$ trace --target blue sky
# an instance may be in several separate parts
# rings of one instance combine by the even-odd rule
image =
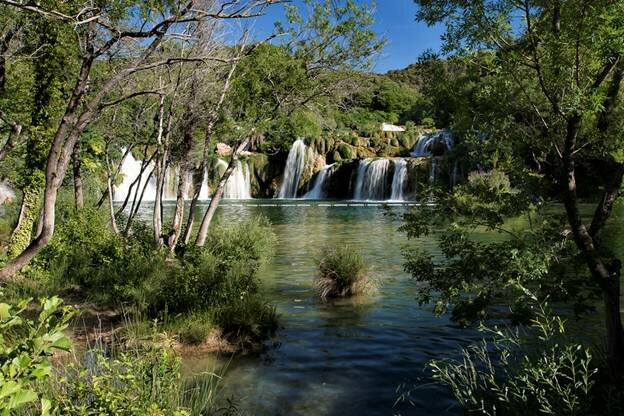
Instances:
[[[386,72],[391,69],[398,69],[403,68],[416,61],[422,52],[428,49],[438,50],[441,45],[440,37],[443,33],[443,26],[428,27],[426,24],[415,21],[415,15],[418,8],[412,0],[378,0],[377,5],[375,30],[387,39],[388,44],[376,62],[375,72]]]
[[[422,52],[428,49],[438,50],[441,45],[440,37],[443,32],[442,26],[430,27],[423,23],[416,22],[415,17],[417,7],[412,0],[377,0],[377,9],[375,15],[376,22],[373,29],[387,40],[387,45],[377,58],[374,70],[375,72],[384,73],[392,69],[401,69],[416,61]],[[257,34],[270,33],[273,27],[273,22],[281,17],[281,8],[272,7],[266,17],[261,18],[256,27]],[[369,4],[371,0],[356,0],[365,4]]]

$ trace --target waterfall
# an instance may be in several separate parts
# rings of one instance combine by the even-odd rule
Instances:
[[[299,139],[294,142],[287,159],[286,166],[281,187],[278,196],[280,199],[289,198],[296,198],[300,180],[304,170],[305,164],[305,156],[306,146],[303,140]]]
[[[142,162],[134,158],[130,151],[122,162],[120,170],[123,179],[121,184],[114,187],[114,201],[124,201],[130,190],[131,184],[139,177],[141,169]],[[147,186],[143,200],[155,200],[156,192],[156,179],[152,175]],[[132,190],[131,200],[138,187],[139,196],[147,180],[152,169],[152,166],[148,166],[142,174],[139,182],[134,187]],[[121,149],[124,154],[126,149]]]
[[[359,200],[385,200],[385,191],[387,180],[388,169],[390,165],[390,159],[378,159],[376,160],[368,159],[360,161],[357,173],[355,192],[354,199]]]
[[[324,188],[327,178],[331,176],[332,170],[334,164],[326,166],[320,171],[319,171],[315,180],[313,188],[303,196],[304,199],[313,199],[311,200],[319,199],[323,199],[325,196]]]
[[[208,184],[208,171],[204,169],[204,172],[198,200],[209,200],[211,196],[210,191]],[[189,182],[188,191],[186,197],[188,199],[192,199],[194,190],[194,183],[193,172],[188,172],[188,184]]]
[[[431,162],[430,179],[430,183],[433,185],[435,185],[436,180],[437,166],[437,159],[432,157]]]
[[[442,130],[437,132],[422,134],[410,154],[413,157],[425,157],[432,156],[433,146],[437,143],[443,143],[447,150],[451,150],[454,145],[453,135],[450,131]]]
[[[458,165],[458,161],[456,160],[455,159],[452,172],[451,183],[451,188],[453,188],[456,186],[457,182],[458,170],[459,170]]]
[[[0,182],[0,205],[4,204],[7,200],[10,201],[14,199],[15,198],[15,194],[13,190],[8,184],[4,182]]]
[[[114,201],[124,201],[131,185],[139,175],[142,162],[135,159],[130,152],[123,161],[120,170],[122,177],[122,183],[114,188]],[[165,181],[163,189],[163,200],[175,200],[177,196],[177,190],[179,179],[179,166],[173,167],[169,166],[165,175]],[[154,201],[156,196],[156,179],[153,175],[149,181],[143,200],[146,201]],[[145,170],[141,177],[140,183],[134,186],[131,197],[132,198],[138,186],[140,194],[152,168],[151,164]],[[210,198],[210,193],[207,181],[207,175],[205,172],[203,180],[199,200],[206,200]],[[189,184],[186,198],[190,199],[192,196],[192,190],[193,182],[192,173],[189,173]],[[126,149],[121,149],[124,154]]]
[[[404,190],[406,185],[407,179],[407,161],[403,159],[394,159],[394,165],[395,169],[393,177],[392,186],[391,200],[396,201],[400,201],[404,200]]]
[[[226,183],[223,196],[224,199],[251,199],[251,184],[249,167],[245,164],[239,161],[236,167],[232,172]],[[218,159],[217,166],[219,169],[222,176],[228,165],[225,161]]]

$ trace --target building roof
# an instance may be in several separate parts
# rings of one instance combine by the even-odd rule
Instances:
[[[404,132],[406,128],[399,126],[388,123],[382,123],[382,131],[385,132]]]

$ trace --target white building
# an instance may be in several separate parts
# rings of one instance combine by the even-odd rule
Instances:
[[[382,123],[382,132],[404,132],[406,128],[399,126],[388,123]]]

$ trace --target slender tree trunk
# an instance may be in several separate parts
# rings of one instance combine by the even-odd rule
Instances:
[[[83,183],[81,173],[81,144],[78,140],[74,146],[72,158],[73,162],[73,179],[74,183],[75,205],[77,210],[81,210],[84,206]]]
[[[152,169],[147,177],[142,189],[139,194],[140,185],[138,186],[134,196],[132,205],[124,231],[124,235],[128,235],[133,221],[136,216],[144,198],[145,193],[151,179],[154,173],[154,169]]]
[[[165,97],[162,93],[160,97],[158,127],[156,140],[157,142],[157,147],[156,166],[155,170],[156,174],[156,192],[153,210],[153,224],[154,240],[159,247],[163,245],[162,230],[162,194],[166,170],[167,158],[167,153],[163,141],[165,105]]]
[[[603,257],[600,248],[583,222],[578,205],[574,152],[576,145],[576,140],[581,127],[582,119],[580,115],[575,115],[568,120],[567,125],[563,156],[563,201],[576,245],[583,255],[593,278],[602,290],[605,308],[606,337],[607,351],[609,366],[614,375],[622,376],[624,369],[624,329],[622,325],[620,306],[620,292],[621,262],[616,259],[607,259]],[[596,215],[604,211],[605,203],[599,205]],[[598,229],[594,229],[594,235],[599,235]]]
[[[176,200],[176,207],[172,223],[172,232],[169,238],[168,244],[171,252],[173,253],[180,237],[182,224],[184,216],[185,200],[188,190],[189,183],[188,178],[190,173],[191,164],[189,160],[191,151],[193,146],[193,131],[194,124],[192,119],[194,115],[190,114],[190,119],[185,132],[181,157],[179,164],[178,182]]]
[[[35,187],[28,187],[22,190],[23,195],[17,223],[12,233],[8,246],[7,254],[9,258],[13,258],[19,255],[29,244],[32,238],[33,229],[37,220],[39,212],[40,196],[40,190]]]
[[[198,202],[200,196],[204,178],[206,174],[205,169],[202,162],[199,169],[194,173],[193,178],[193,194],[189,210],[187,221],[183,237],[183,240],[185,244],[189,243],[194,225],[194,218]]]
[[[113,185],[121,170],[121,167],[127,156],[131,151],[134,145],[130,145],[125,151],[123,155],[119,164],[116,168],[114,173],[109,178]],[[100,208],[108,196],[109,192],[108,187],[102,194],[97,204],[96,203],[96,208]]]
[[[112,183],[112,179],[110,159],[106,153],[107,179],[107,188],[108,204],[111,226],[115,234],[119,234],[119,230],[117,225],[114,208],[113,194]]]
[[[214,127],[218,119],[220,110],[224,102],[231,85],[231,81],[236,70],[238,62],[236,59],[232,65],[227,75],[218,101],[215,107],[208,116],[208,121],[206,129],[203,152],[202,160],[199,168],[200,174],[205,175],[208,164],[208,160],[210,148],[210,143]],[[199,182],[195,181],[194,191],[191,203],[189,208],[189,212],[186,227],[184,232],[183,241],[188,244],[192,235],[194,224],[194,219],[203,181],[203,175]],[[238,56],[242,56],[242,48]]]
[[[248,146],[250,139],[246,138],[240,143],[232,154],[232,158],[228,166],[220,180],[218,185],[213,194],[208,208],[202,220],[195,244],[201,248],[205,243],[210,225],[215,213],[222,198],[227,181],[239,162],[239,154]]]

